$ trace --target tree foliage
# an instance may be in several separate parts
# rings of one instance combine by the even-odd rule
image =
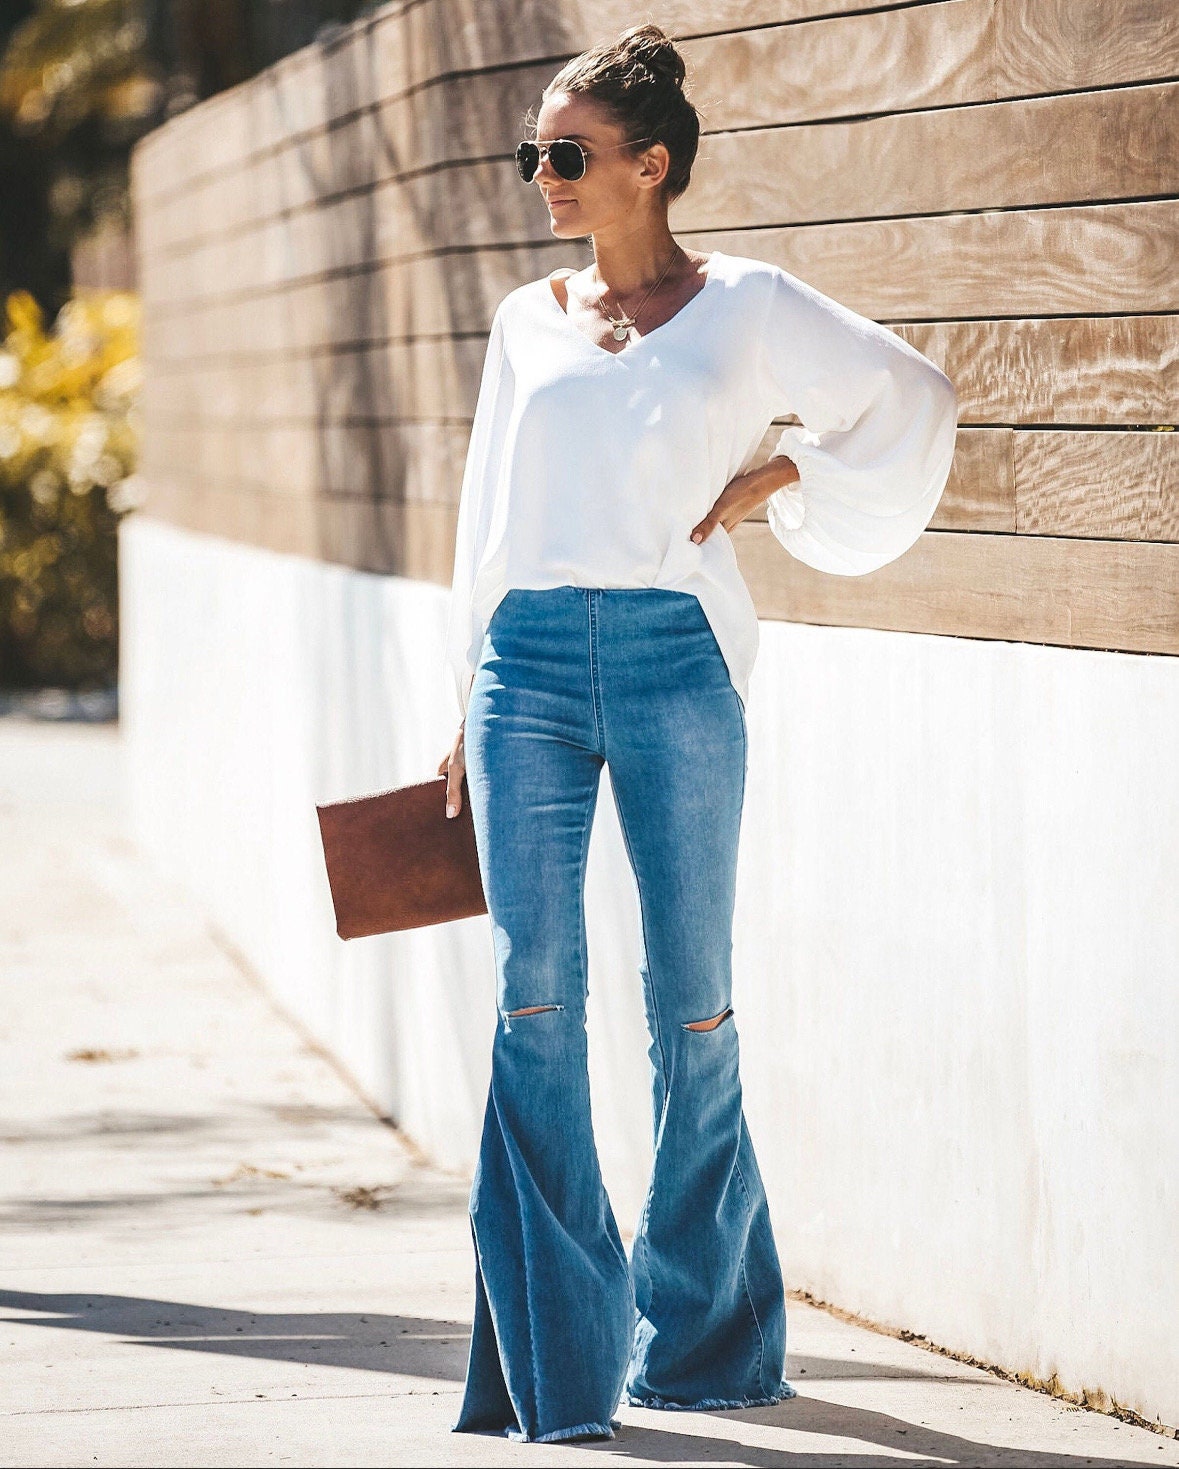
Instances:
[[[38,302],[27,292],[13,292],[7,300],[7,330],[0,356],[0,684],[10,687],[50,684],[70,688],[101,687],[114,683],[117,660],[117,524],[142,498],[142,484],[134,472],[138,447],[138,399],[140,380],[138,297],[126,292],[89,292],[70,299],[47,331]]]

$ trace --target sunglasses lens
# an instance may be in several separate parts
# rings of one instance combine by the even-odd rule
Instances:
[[[516,167],[521,177],[526,183],[531,181],[539,165],[540,153],[538,146],[534,142],[523,141],[518,144],[515,155]]]
[[[549,158],[555,172],[562,178],[568,181],[573,181],[581,178],[585,170],[585,156],[578,143],[568,140],[557,140],[550,147]]]
[[[548,144],[547,155],[554,171],[560,177],[568,181],[575,181],[583,176],[586,166],[586,157],[579,144],[571,140],[560,139]],[[540,165],[541,149],[537,143],[525,139],[518,144],[515,153],[516,168],[524,182],[531,182]]]

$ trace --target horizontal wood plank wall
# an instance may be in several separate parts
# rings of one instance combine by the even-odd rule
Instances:
[[[894,565],[863,577],[823,576],[792,560],[758,512],[733,534],[743,572],[762,617],[1171,654],[1179,653],[1179,147],[1179,9],[1173,0],[938,0],[880,5],[851,0],[673,0],[644,11],[679,39],[705,130],[691,188],[672,208],[672,226],[685,245],[768,259],[897,332],[947,371],[960,392],[960,433],[951,479],[929,531]],[[510,153],[561,61],[635,20],[631,0],[415,0],[389,7],[172,121],[140,143],[133,159],[138,257],[145,309],[144,465],[150,512],[203,531],[379,571],[450,583],[458,492],[491,315],[505,292],[562,264],[586,264],[589,243],[553,241],[537,189],[519,184]]]

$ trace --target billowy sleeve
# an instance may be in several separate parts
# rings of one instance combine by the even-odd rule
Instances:
[[[508,420],[516,384],[504,345],[504,322],[500,305],[492,318],[487,347],[462,478],[455,537],[454,570],[446,631],[445,676],[446,692],[457,720],[464,720],[485,629],[473,602],[474,584],[487,541]]]
[[[771,531],[792,556],[820,571],[846,575],[863,574],[888,564],[912,546],[931,519],[947,482],[955,446],[959,399],[949,376],[897,334],[829,297],[775,266],[760,340],[762,373],[771,417],[795,415],[801,422],[784,428],[771,455],[787,455],[797,466],[801,479],[775,492],[766,503]]]
[[[507,423],[513,405],[514,377],[504,349],[502,303],[494,315],[490,330],[466,458],[457,519],[454,565],[445,644],[445,681],[456,719],[465,719],[470,690],[485,631],[473,602],[475,580],[487,539]]]

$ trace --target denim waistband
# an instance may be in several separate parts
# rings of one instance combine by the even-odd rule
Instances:
[[[613,625],[624,631],[628,624],[649,623],[670,625],[676,622],[699,627],[708,624],[699,600],[693,593],[662,587],[587,587],[570,584],[544,588],[513,587],[505,591],[492,614],[492,619],[508,617],[531,617],[551,625],[563,618],[576,620],[608,609]]]
[[[701,603],[693,593],[663,587],[605,588],[564,585],[547,588],[511,588],[504,594],[488,622],[472,695],[480,687],[501,689],[495,700],[498,713],[515,698],[526,700],[534,714],[543,707],[549,720],[578,731],[585,742],[605,754],[610,744],[606,727],[664,725],[668,728],[694,729],[687,705],[697,702],[696,717],[704,719],[702,700],[718,699],[717,714],[723,726],[738,729],[741,716],[728,707],[730,700],[739,705],[725,661]],[[491,710],[486,700],[477,701],[476,717],[486,717]]]

